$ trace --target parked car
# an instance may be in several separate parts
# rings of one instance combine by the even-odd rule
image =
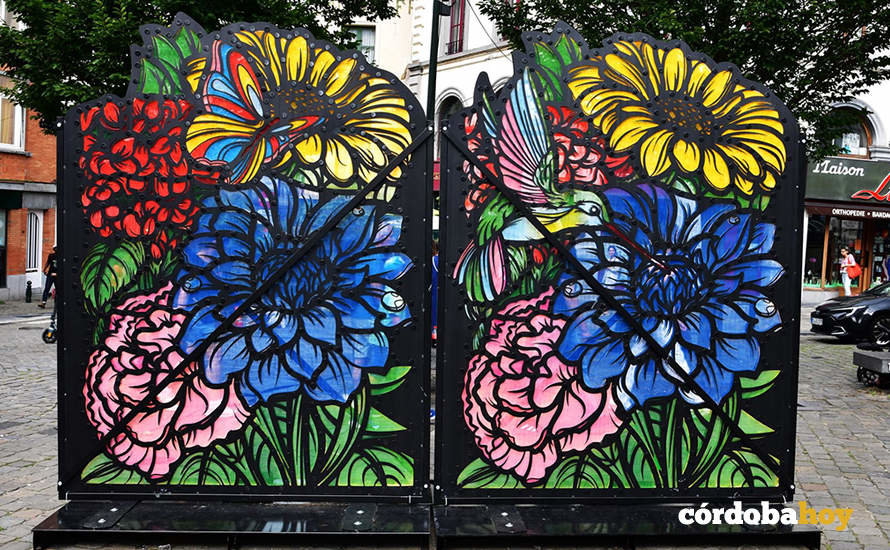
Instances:
[[[890,345],[890,281],[872,288],[856,296],[834,298],[818,305],[811,315],[811,332],[835,336],[850,340],[866,340],[882,346]]]

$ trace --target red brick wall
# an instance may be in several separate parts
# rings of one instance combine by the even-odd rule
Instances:
[[[0,152],[0,180],[11,181],[23,181],[49,183],[54,182],[56,177],[56,140],[54,135],[45,134],[37,121],[30,118],[31,112],[25,113],[28,118],[25,133],[25,151],[31,153],[31,156]]]
[[[28,211],[25,209],[8,210],[7,231],[7,275],[20,275],[25,273],[27,257],[26,255],[27,237],[27,217]]]

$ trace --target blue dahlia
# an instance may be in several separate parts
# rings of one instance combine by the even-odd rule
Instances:
[[[250,405],[277,395],[301,390],[317,401],[345,402],[361,383],[363,370],[384,367],[390,354],[386,330],[406,322],[411,317],[405,301],[392,284],[412,267],[408,256],[393,250],[401,234],[402,216],[381,212],[374,205],[364,205],[351,211],[234,323],[208,346],[203,363],[206,377],[212,384],[220,384],[233,376],[239,376],[244,397]],[[180,288],[175,299],[176,305],[190,312],[179,346],[188,353],[196,348],[304,242],[338,212],[351,197],[337,196],[320,202],[318,193],[266,176],[254,186],[221,191],[205,200],[199,222],[183,252],[186,266],[179,275]]]
[[[757,370],[760,347],[757,335],[775,329],[782,323],[775,303],[764,293],[782,277],[783,267],[769,255],[774,241],[775,225],[756,221],[750,212],[727,203],[700,204],[651,185],[641,185],[634,189],[610,188],[601,194],[611,215],[612,229],[581,236],[573,245],[573,253],[670,356],[679,367],[696,382],[698,388],[684,386],[682,376],[637,334],[618,311],[596,304],[598,297],[582,279],[564,274],[554,312],[572,317],[558,350],[567,360],[580,362],[585,383],[592,388],[601,388],[610,380],[616,380],[619,397],[627,410],[645,403],[648,399],[672,395],[678,391],[688,403],[703,404],[702,392],[719,404],[733,386],[737,373]]]

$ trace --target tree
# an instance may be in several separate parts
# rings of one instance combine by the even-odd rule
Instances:
[[[8,93],[19,104],[36,112],[43,127],[47,129],[73,105],[108,93],[124,95],[130,75],[130,45],[143,43],[138,31],[140,25],[152,23],[168,25],[178,11],[184,12],[210,32],[235,21],[265,21],[284,28],[305,27],[317,37],[329,40],[338,45],[351,45],[353,38],[347,27],[355,18],[384,19],[396,15],[395,7],[387,0],[340,0],[336,2],[299,0],[6,0],[7,7],[25,27],[21,30],[0,25],[0,65],[16,84]]]
[[[811,159],[838,152],[832,141],[863,114],[833,109],[833,105],[848,100],[888,77],[890,61],[886,48],[890,41],[890,4],[883,0],[807,0],[791,2],[784,0],[710,0],[702,2],[678,2],[674,0],[599,0],[595,2],[552,0],[523,0],[517,3],[498,0],[480,0],[480,10],[497,23],[501,33],[519,48],[521,32],[534,29],[550,29],[559,19],[569,23],[594,47],[615,32],[644,32],[656,38],[684,40],[692,49],[706,53],[716,61],[731,61],[749,78],[767,85],[802,122],[802,133]]]

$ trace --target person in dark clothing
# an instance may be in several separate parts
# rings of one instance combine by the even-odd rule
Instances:
[[[50,295],[51,290],[55,282],[57,271],[56,246],[53,246],[52,252],[48,256],[43,271],[46,276],[43,292],[42,301],[37,307],[46,308],[46,303]]]

